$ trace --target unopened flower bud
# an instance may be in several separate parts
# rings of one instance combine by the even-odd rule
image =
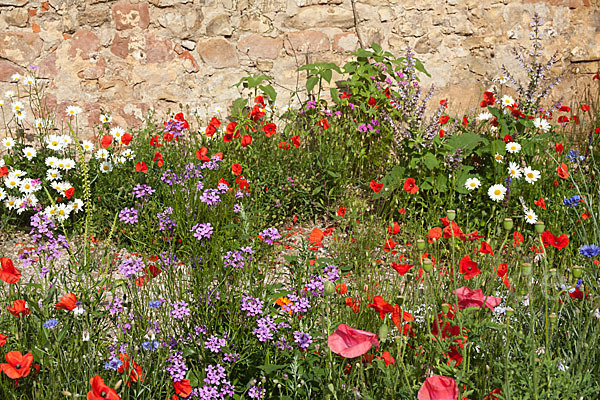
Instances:
[[[545,229],[545,224],[541,221],[539,221],[535,223],[535,229],[536,233],[541,234],[543,233]]]
[[[425,241],[421,239],[418,239],[416,242],[416,246],[419,251],[423,251],[425,248]]]
[[[388,327],[386,323],[384,323],[380,326],[379,331],[379,335],[378,333],[379,339],[380,341],[384,342],[387,338],[389,330]]]
[[[550,319],[551,324],[555,324],[557,320],[557,315],[555,313],[551,313],[549,316],[549,321]]]
[[[447,210],[447,217],[449,221],[454,221],[456,217],[456,210]]]
[[[573,277],[578,279],[582,277],[583,273],[583,270],[581,266],[576,265],[572,267],[572,273]]]
[[[505,218],[503,224],[504,229],[507,231],[513,230],[512,229],[514,225],[512,218]]]
[[[433,266],[433,265],[430,259],[427,258],[423,260],[423,269],[425,272],[429,272],[432,270]]]

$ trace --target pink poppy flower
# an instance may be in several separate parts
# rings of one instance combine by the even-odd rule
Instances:
[[[366,354],[374,344],[379,348],[379,342],[376,334],[356,329],[344,324],[340,324],[333,334],[331,334],[328,339],[328,345],[333,352],[340,355],[345,358],[354,358]]]
[[[483,295],[482,289],[471,290],[470,288],[464,286],[457,289],[456,292],[458,300],[458,305],[460,310],[471,307],[475,307],[480,308],[484,306],[494,311],[494,308],[501,303],[502,299],[500,297],[488,296],[487,297]]]
[[[434,376],[426,379],[418,393],[418,400],[458,400],[458,387],[456,382],[453,378],[440,376]]]

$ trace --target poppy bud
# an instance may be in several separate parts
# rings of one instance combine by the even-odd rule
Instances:
[[[430,259],[427,258],[423,260],[423,269],[425,272],[429,272],[431,271],[433,267],[432,263]]]
[[[418,239],[416,242],[416,246],[419,251],[423,251],[425,248],[425,241],[421,239]]]
[[[447,217],[449,221],[454,221],[456,217],[456,210],[447,210]]]
[[[551,324],[555,324],[557,320],[557,315],[555,313],[551,313],[549,316],[549,321],[550,319]]]
[[[505,218],[503,224],[504,229],[507,231],[513,230],[512,229],[514,225],[512,218]]]
[[[389,330],[387,325],[388,324],[384,323],[380,326],[378,335],[380,341],[384,342],[387,338]]]
[[[443,303],[445,304],[442,304],[442,312],[447,315],[449,311],[450,307],[451,306],[447,303]]]
[[[583,270],[581,266],[576,265],[572,267],[572,273],[573,277],[580,279],[583,274]]]
[[[335,291],[335,286],[331,281],[327,280],[324,284],[324,295],[327,296],[332,295]]]
[[[536,233],[540,234],[540,235],[544,232],[545,228],[545,224],[543,222],[539,221],[535,223],[535,229]]]
[[[521,266],[521,274],[524,276],[531,276],[532,272],[532,267],[531,263],[522,263]]]
[[[515,311],[512,307],[507,307],[506,309],[506,313],[509,317],[513,315]]]

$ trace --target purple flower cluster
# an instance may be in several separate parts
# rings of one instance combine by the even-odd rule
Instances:
[[[159,230],[162,231],[167,231],[167,230],[172,233],[173,233],[176,226],[176,223],[169,216],[173,214],[173,208],[171,207],[166,207],[163,212],[156,214],[159,219]]]
[[[186,365],[183,357],[183,353],[179,351],[172,354],[167,360],[170,364],[165,370],[172,376],[173,382],[178,382],[184,379],[188,369]]]
[[[123,306],[123,302],[120,298],[116,297],[115,296],[109,303],[107,307],[109,309],[109,313],[114,316],[114,315],[121,314],[124,310]]]
[[[322,277],[317,275],[312,275],[307,285],[307,289],[312,295],[316,297],[323,296],[324,286],[323,279]]]
[[[312,342],[312,338],[310,334],[299,331],[295,331],[294,334],[294,340],[298,347],[302,349],[307,349]]]
[[[201,223],[193,226],[191,230],[193,234],[193,236],[199,240],[203,238],[205,238],[209,239],[214,231],[214,229],[210,223]]]
[[[266,244],[272,245],[274,241],[279,239],[282,237],[281,236],[277,229],[273,227],[265,229],[261,232],[260,232],[259,236],[263,239]]]
[[[142,272],[145,267],[145,265],[142,259],[136,257],[132,257],[122,261],[118,268],[120,272],[124,277],[129,278],[133,277],[139,273]]]
[[[312,308],[308,299],[295,293],[287,294],[287,296],[290,301],[290,303],[283,305],[282,309],[287,312],[291,311],[294,313],[306,313]]]
[[[230,267],[238,269],[243,269],[245,264],[245,259],[241,251],[237,250],[228,251],[224,257],[224,267]]]
[[[138,221],[138,210],[134,208],[124,208],[119,214],[119,220],[122,222],[130,224],[136,224]]]
[[[224,353],[223,357],[223,361],[231,363],[233,363],[239,360],[239,353]]]
[[[340,277],[340,273],[338,268],[336,266],[332,265],[326,265],[328,266],[324,267],[323,274],[325,275],[325,279],[329,280],[329,281],[333,282],[337,281]]]
[[[52,231],[56,228],[53,222],[44,212],[39,212],[31,216],[30,220],[30,224],[33,229],[29,232],[35,243],[38,243],[42,237],[46,237],[47,239],[51,239],[54,237]]]
[[[191,312],[189,308],[188,309],[188,304],[184,301],[178,301],[180,302],[175,302],[173,305],[173,310],[171,310],[170,314],[174,319],[178,319],[180,320],[184,318],[186,316],[190,316]]]
[[[206,204],[211,207],[214,207],[219,204],[221,200],[218,189],[210,189],[211,188],[204,190],[204,191],[200,198],[200,201]]]
[[[256,336],[260,342],[266,342],[273,339],[274,335],[277,331],[277,326],[274,321],[272,317],[268,316],[261,318],[257,320],[257,328],[254,329],[253,332]]]
[[[168,121],[165,124],[164,133],[168,133],[173,135],[173,137],[178,137],[183,135],[183,134],[185,123],[182,121],[172,119]]]
[[[242,295],[242,303],[240,307],[242,311],[246,311],[246,316],[251,317],[255,317],[261,315],[263,310],[262,309],[264,305],[264,301],[254,297],[250,296]]]
[[[264,390],[261,386],[257,385],[256,385],[251,387],[248,391],[248,396],[253,399],[263,399],[265,394]]]
[[[204,346],[204,348],[209,350],[214,353],[219,353],[223,347],[227,346],[227,340],[224,338],[220,338],[217,336],[212,335],[205,341]]]
[[[151,187],[147,185],[143,184],[137,184],[133,189],[133,193],[136,198],[145,198],[155,193],[155,190]]]

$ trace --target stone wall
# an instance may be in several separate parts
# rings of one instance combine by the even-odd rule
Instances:
[[[96,125],[100,110],[112,112],[116,124],[136,125],[148,109],[177,109],[179,103],[202,107],[211,113],[218,107],[224,110],[239,93],[232,85],[249,73],[265,73],[275,77],[279,85],[295,89],[298,67],[308,61],[332,61],[342,65],[360,44],[376,42],[400,56],[410,45],[427,68],[438,88],[437,97],[448,97],[454,109],[466,109],[477,104],[480,93],[489,86],[503,64],[512,70],[520,69],[510,50],[514,47],[530,49],[529,24],[534,11],[544,20],[545,52],[549,57],[556,49],[561,53],[557,68],[567,68],[569,73],[557,91],[558,95],[571,96],[582,87],[584,73],[591,79],[600,59],[600,1],[591,0],[355,0],[356,20],[350,0],[85,0],[52,0],[46,1],[0,0],[0,94],[9,88],[11,75],[16,72],[26,75],[30,64],[38,66],[38,75],[49,80],[48,102],[63,110],[69,105],[78,105],[86,111],[87,124]],[[286,93],[282,92],[278,104],[286,105]]]

